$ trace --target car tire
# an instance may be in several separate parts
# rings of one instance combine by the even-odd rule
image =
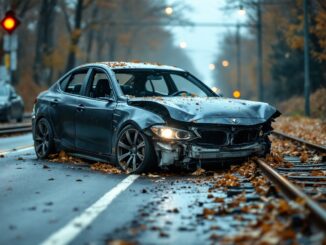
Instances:
[[[34,144],[35,152],[37,156],[39,159],[43,159],[47,158],[50,154],[54,153],[54,142],[53,131],[50,125],[50,124],[46,118],[40,118],[36,123],[34,131]]]
[[[153,145],[150,139],[144,134],[131,124],[121,130],[117,138],[116,147],[116,160],[117,166],[125,172],[128,173],[140,174],[141,173],[147,172],[153,168],[157,165],[156,157]]]

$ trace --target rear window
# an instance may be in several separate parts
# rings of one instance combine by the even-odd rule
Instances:
[[[61,89],[67,93],[75,94],[77,95],[81,94],[81,89],[84,82],[87,74],[87,70],[83,71],[81,71],[73,73],[62,81],[60,84]]]

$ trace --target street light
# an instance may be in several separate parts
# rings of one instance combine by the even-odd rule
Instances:
[[[222,63],[223,68],[224,67],[228,67],[229,65],[229,61],[227,60],[223,60]]]
[[[239,6],[238,14],[241,16],[245,16],[246,15],[246,11],[242,5]]]
[[[179,44],[179,47],[183,49],[187,48],[187,43],[185,41],[181,41]]]
[[[211,63],[212,64],[208,64],[210,65],[208,66],[211,71],[215,70],[216,67],[215,64]]]
[[[168,15],[172,15],[173,13],[173,8],[169,6],[165,8],[165,13]]]

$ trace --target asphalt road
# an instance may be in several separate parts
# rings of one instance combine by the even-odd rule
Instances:
[[[106,174],[91,170],[87,164],[78,165],[50,162],[36,159],[33,148],[27,146],[32,144],[31,134],[19,136],[0,138],[0,151],[3,155],[0,159],[0,244],[106,244],[107,241],[126,240],[136,241],[142,244],[210,244],[213,228],[218,224],[219,230],[229,234],[236,233],[244,223],[236,219],[231,215],[226,215],[213,220],[207,220],[200,218],[204,208],[214,204],[207,197],[209,188],[211,184],[188,175],[177,174],[154,176],[127,176],[123,174]],[[258,199],[250,183],[244,183],[245,188],[252,200]],[[222,191],[216,191],[215,196],[226,197],[226,193]],[[256,217],[248,215],[245,220],[250,221]]]

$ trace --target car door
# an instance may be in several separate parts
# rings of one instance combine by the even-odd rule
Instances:
[[[75,149],[75,139],[76,135],[75,124],[76,114],[80,109],[80,99],[82,98],[87,80],[87,74],[89,70],[88,68],[82,68],[74,71],[66,77],[60,82],[61,93],[54,93],[51,98],[50,104],[53,112],[53,117],[52,121],[58,138],[63,146],[70,149]]]
[[[101,155],[106,154],[110,154],[112,130],[112,123],[113,113],[116,107],[116,102],[115,95],[111,81],[108,75],[105,71],[98,68],[93,68],[89,78],[85,92],[85,97],[80,99],[80,109],[76,115],[76,148],[83,151],[94,153]]]

